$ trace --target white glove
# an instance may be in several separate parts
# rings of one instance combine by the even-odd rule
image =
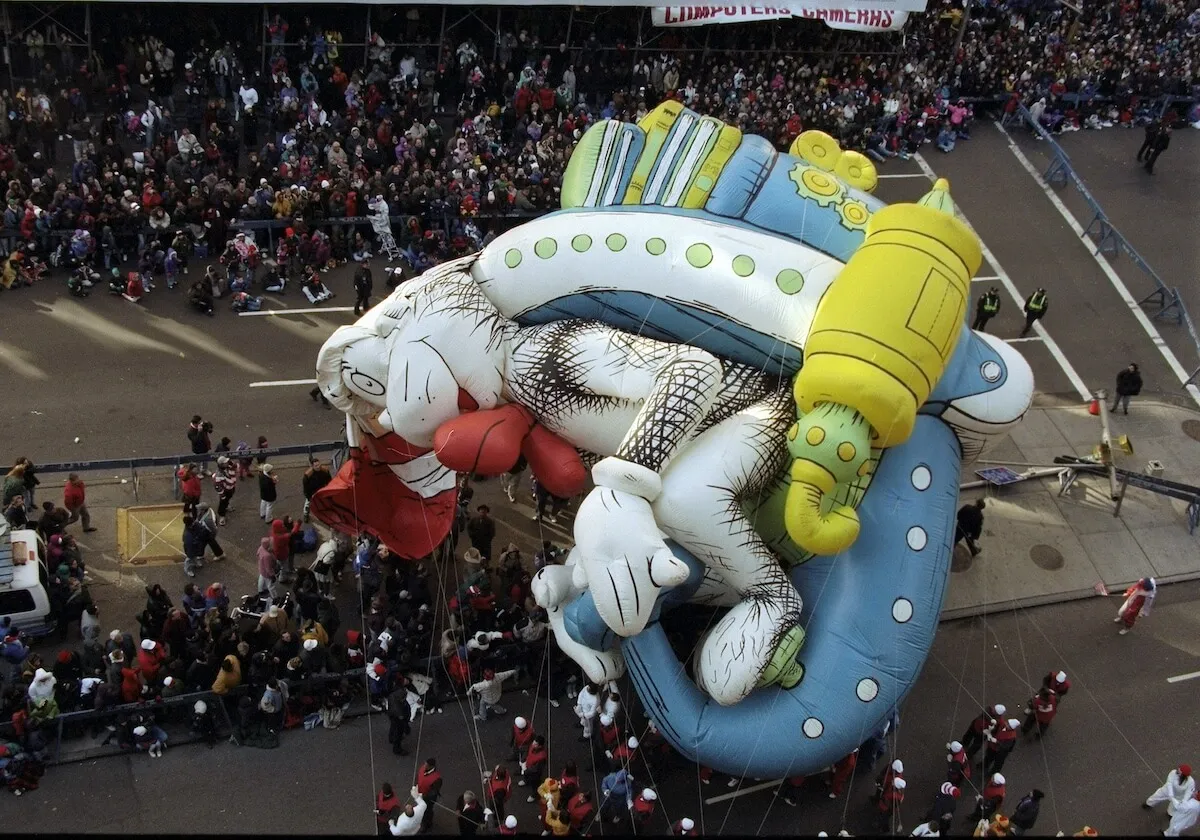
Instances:
[[[689,568],[671,553],[660,535],[649,501],[625,491],[597,487],[590,492],[581,505],[575,520],[575,533],[580,560],[575,570],[574,582],[581,587],[585,582],[593,595],[597,611],[608,627],[620,636],[631,637],[641,632],[649,619],[661,588],[682,584],[689,575]]]
[[[415,799],[419,794],[419,788],[414,785],[410,790],[410,795]]]

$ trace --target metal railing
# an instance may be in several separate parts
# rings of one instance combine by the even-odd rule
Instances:
[[[172,487],[175,498],[179,498],[178,470],[186,464],[198,464],[205,467],[223,454],[233,458],[248,458],[305,455],[311,461],[315,453],[333,453],[331,464],[335,473],[346,459],[347,442],[335,440],[248,450],[197,454],[192,453],[164,456],[149,456],[136,458],[104,459],[88,461],[51,463],[37,465],[37,472],[44,474],[54,474],[98,471],[129,470],[136,500],[139,498],[139,469],[153,467],[172,467]]]
[[[1167,284],[1112,222],[1098,201],[1090,192],[1072,165],[1069,157],[1056,140],[1033,116],[1023,104],[1018,104],[1014,114],[1038,137],[1047,144],[1052,153],[1053,159],[1043,174],[1044,179],[1053,187],[1060,189],[1072,184],[1088,206],[1093,216],[1081,235],[1095,242],[1095,253],[1115,258],[1124,253],[1138,269],[1153,281],[1155,289],[1138,301],[1138,305],[1152,307],[1151,317],[1155,319],[1172,319],[1176,325],[1184,325],[1200,356],[1200,338],[1178,288]],[[1183,383],[1183,387],[1193,384],[1200,375],[1199,365]],[[1182,100],[1181,96],[1167,99]]]
[[[59,713],[51,722],[55,729],[54,744],[47,764],[59,764],[124,754],[127,750],[118,743],[106,751],[110,739],[95,747],[63,754],[63,743],[69,742],[77,729],[98,724],[107,724],[133,715],[154,716],[154,724],[166,729],[165,724],[180,723],[179,719],[171,720],[172,712],[191,709],[197,701],[203,701],[219,715],[219,719],[224,725],[224,734],[217,733],[225,738],[236,729],[229,708],[244,696],[261,693],[263,686],[242,684],[221,696],[210,690],[182,694],[172,697],[121,704],[98,710],[82,710]],[[343,672],[315,674],[298,681],[287,681],[290,697],[345,679],[361,684],[365,678],[365,668],[354,668]],[[176,746],[201,740],[200,736],[191,733],[180,735],[168,731],[169,743]],[[345,712],[345,718],[353,718],[368,713],[366,706],[355,708],[355,700],[360,699],[357,691],[349,697],[351,707]],[[0,722],[0,733],[15,739],[12,720]],[[183,718],[191,717],[185,712]]]

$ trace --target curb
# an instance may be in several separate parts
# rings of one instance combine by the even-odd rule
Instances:
[[[1098,597],[1094,588],[1056,593],[1049,593],[967,607],[962,607],[943,611],[938,623],[948,622],[1022,609],[1052,605]],[[1200,570],[1154,579],[1158,585],[1163,585],[1200,580]],[[1134,582],[1130,581],[1113,586],[1122,590]]]

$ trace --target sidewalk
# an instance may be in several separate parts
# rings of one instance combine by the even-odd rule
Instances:
[[[1114,517],[1108,481],[1102,476],[1081,475],[1067,494],[1059,498],[1059,480],[1054,476],[1002,487],[963,491],[962,504],[981,496],[987,499],[981,554],[972,559],[964,545],[955,550],[949,589],[942,617],[943,621],[1007,609],[1093,597],[1099,581],[1115,592],[1147,574],[1164,583],[1200,579],[1200,532],[1194,538],[1187,531],[1186,503],[1129,487],[1118,517]],[[1165,464],[1164,479],[1200,485],[1200,412],[1154,401],[1134,400],[1128,416],[1116,414],[1111,422],[1113,436],[1128,434],[1135,455],[1117,454],[1119,468],[1141,473],[1152,458]],[[975,480],[974,471],[1002,462],[1053,467],[1053,457],[1064,455],[1089,456],[1100,438],[1100,420],[1088,414],[1086,405],[1034,407],[1014,431],[963,472],[963,482]],[[1011,466],[1018,473],[1027,467]]]

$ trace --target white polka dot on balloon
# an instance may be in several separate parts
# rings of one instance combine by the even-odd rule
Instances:
[[[1001,378],[1003,371],[1002,367],[995,361],[990,360],[985,362],[981,365],[980,372],[985,381],[992,383],[996,382]]]
[[[869,702],[875,699],[879,691],[879,685],[876,680],[869,678],[864,678],[858,682],[856,689],[856,693],[859,699],[864,702]]]
[[[932,479],[931,471],[928,466],[922,464],[914,468],[910,478],[912,486],[919,491],[924,491],[930,487]]]
[[[907,531],[906,539],[908,546],[915,551],[921,551],[927,546],[927,535],[924,529],[919,526],[914,526]]]
[[[822,722],[816,718],[810,717],[804,721],[802,728],[804,733],[808,738],[815,739],[820,737],[823,733],[824,726]]]
[[[907,598],[898,598],[893,602],[892,613],[894,620],[900,623],[905,623],[912,619],[914,611],[912,603]]]

